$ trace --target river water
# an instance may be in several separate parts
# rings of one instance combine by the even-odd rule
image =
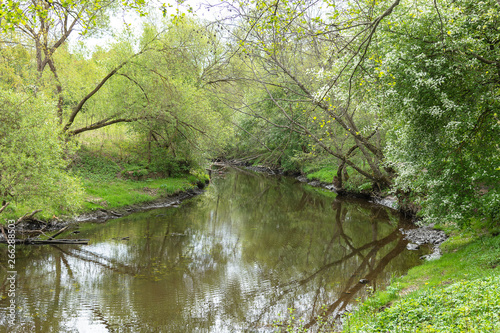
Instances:
[[[18,246],[16,254],[16,326],[9,326],[6,317],[8,305],[6,271],[6,247],[0,247],[2,262],[0,274],[0,332],[272,332],[276,324],[291,318],[290,309],[296,319],[314,328],[318,314],[328,314],[327,319],[350,308],[369,293],[385,286],[392,276],[402,275],[410,268],[420,263],[421,251],[409,251],[399,229],[412,227],[402,217],[387,208],[358,200],[338,200],[330,193],[322,193],[291,178],[270,176],[242,170],[234,170],[214,178],[205,193],[183,202],[179,207],[150,210],[100,224],[82,224],[74,237],[91,239],[91,245]],[[369,280],[366,284],[359,283],[360,279]]]

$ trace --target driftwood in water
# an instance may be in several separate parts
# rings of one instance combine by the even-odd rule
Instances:
[[[49,240],[44,240],[28,238],[26,239],[15,239],[15,244],[35,245],[54,244],[71,244],[84,245],[88,245],[90,241],[89,239],[63,239],[57,240],[53,239]],[[7,243],[7,241],[0,241],[0,243]]]
[[[68,227],[67,225],[66,227],[64,227],[61,229],[56,233],[47,239],[47,240],[51,240],[55,238],[65,231]]]

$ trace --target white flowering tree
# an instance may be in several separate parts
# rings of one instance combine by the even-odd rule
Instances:
[[[500,57],[500,5],[496,0],[482,1],[459,0],[455,1],[416,1],[402,4],[384,25],[379,47],[373,51],[382,61],[371,70],[383,71],[377,101],[382,107],[386,119],[385,126],[389,133],[386,151],[388,163],[398,171],[397,185],[399,189],[419,194],[428,221],[455,221],[464,224],[472,218],[485,219],[494,225],[500,222]]]

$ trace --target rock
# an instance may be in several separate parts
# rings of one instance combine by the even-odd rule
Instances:
[[[306,182],[308,181],[307,177],[304,176],[300,176],[296,178],[299,182]]]
[[[319,187],[321,184],[322,183],[316,180],[313,181],[309,182],[308,185],[315,187]]]
[[[428,227],[424,227],[408,230],[400,229],[403,234],[404,234],[406,239],[411,243],[407,247],[411,245],[416,245],[429,244],[433,245],[433,252],[428,255],[422,256],[421,259],[430,260],[438,259],[441,255],[439,245],[446,240],[447,236],[443,231],[433,229],[427,226]]]
[[[332,184],[326,184],[328,185],[324,185],[323,187],[328,190],[332,191],[336,191],[337,190],[335,186]]]
[[[372,200],[374,203],[379,204],[392,209],[396,210],[398,207],[398,202],[396,197],[390,196],[386,196],[388,197],[374,197]]]
[[[407,245],[407,249],[411,251],[417,250],[419,249],[419,245],[418,244],[408,243]]]

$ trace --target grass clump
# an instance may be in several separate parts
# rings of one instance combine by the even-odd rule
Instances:
[[[307,178],[310,180],[318,180],[322,182],[329,183],[331,183],[333,179],[337,172],[337,168],[332,166],[325,166],[313,172],[307,174]]]
[[[118,179],[107,182],[95,182],[91,180],[84,180],[83,184],[87,195],[85,206],[86,210],[90,210],[114,208],[138,204],[150,201],[191,189],[196,187],[198,181],[188,176],[187,177],[159,179],[149,179],[142,181],[138,181]]]

